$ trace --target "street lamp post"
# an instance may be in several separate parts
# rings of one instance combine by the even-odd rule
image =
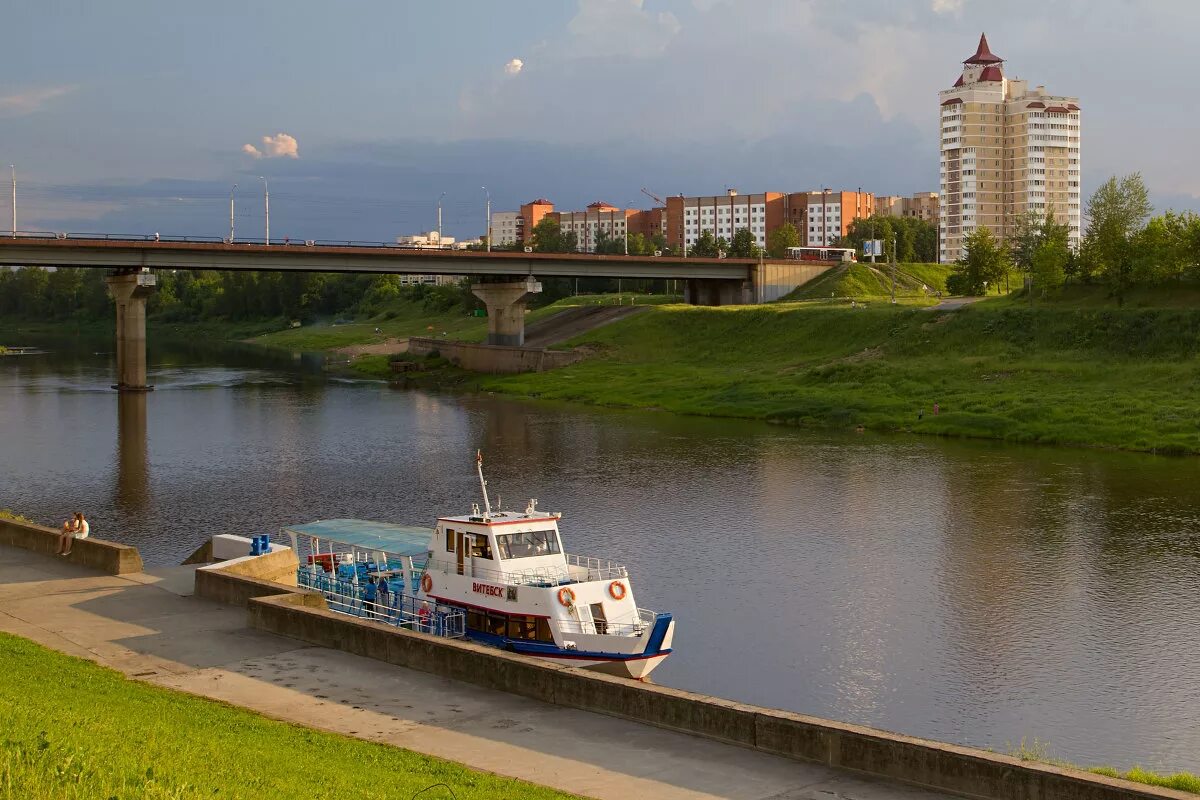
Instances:
[[[438,199],[437,210],[437,221],[438,243],[440,249],[442,242],[442,202],[447,193],[442,192]]]
[[[629,254],[629,244],[630,230],[629,232],[631,214],[626,213],[624,223],[624,236],[625,240],[624,245],[624,252],[627,257]],[[633,202],[627,202],[627,209],[633,210]]]
[[[486,249],[490,254],[492,247],[492,230],[490,204],[490,193],[485,185],[482,189],[485,193],[486,199]]]
[[[12,214],[11,219],[12,233],[11,231],[12,238],[16,238],[17,226],[17,185],[15,171],[15,165],[10,165],[10,169],[12,174],[12,193],[11,197],[12,207]]]
[[[269,188],[267,179],[263,176],[259,176],[259,179],[263,181],[264,187],[264,199],[265,221],[265,244],[269,246],[270,242],[269,207]]]
[[[230,214],[229,219],[230,225],[229,242],[231,245],[234,241],[235,233],[235,194],[239,185],[235,183],[231,188],[230,197]]]

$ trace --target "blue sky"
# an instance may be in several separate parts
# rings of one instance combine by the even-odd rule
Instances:
[[[1085,192],[1112,173],[1143,171],[1158,208],[1200,208],[1200,171],[1193,154],[1200,113],[1189,100],[1194,31],[1200,28],[1200,4],[1192,0],[609,0],[482,2],[224,2],[43,0],[6,11],[5,47],[0,51],[0,163],[18,165],[21,229],[218,234],[226,233],[230,186],[239,183],[238,232],[258,235],[263,222],[260,174],[271,179],[273,237],[386,240],[433,226],[438,196],[445,191],[445,227],[451,235],[477,235],[483,227],[483,184],[499,210],[542,195],[571,210],[594,200],[647,205],[641,186],[661,195],[838,187],[900,193],[937,189],[937,91],[951,84],[984,29],[1012,75],[1082,99]]]

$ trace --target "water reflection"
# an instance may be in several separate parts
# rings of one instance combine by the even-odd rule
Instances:
[[[149,466],[147,432],[147,403],[149,392],[124,392],[117,394],[117,477],[114,495],[114,506],[126,515],[144,510],[150,498]]]

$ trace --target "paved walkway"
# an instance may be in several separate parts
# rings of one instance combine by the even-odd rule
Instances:
[[[99,662],[139,680],[229,702],[280,719],[455,760],[473,767],[604,800],[726,798],[765,800],[816,800],[897,798],[931,800],[945,795],[870,780],[819,765],[802,763],[618,719],[529,700],[248,629],[244,611],[191,597],[192,567],[174,567],[128,576],[105,576],[44,556],[0,546],[0,630],[23,636],[60,651]]]

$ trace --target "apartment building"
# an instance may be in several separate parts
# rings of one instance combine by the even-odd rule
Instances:
[[[876,199],[872,193],[866,192],[823,189],[797,193],[791,193],[786,196],[786,220],[796,227],[805,246],[828,246],[847,234],[851,223],[856,219],[868,217],[875,213]]]
[[[523,240],[524,230],[523,220],[520,212],[507,211],[505,212],[493,212],[491,216],[491,234],[494,246],[500,247],[510,245]]]
[[[519,211],[520,223],[520,240],[527,243],[533,235],[533,230],[543,218],[554,211],[554,204],[545,198],[538,198],[521,206]]]
[[[1051,216],[1068,226],[1070,246],[1077,249],[1080,237],[1080,108],[1076,97],[1049,94],[1043,85],[1030,89],[1026,80],[1005,77],[1004,60],[991,52],[985,35],[981,36],[976,53],[963,62],[963,71],[953,87],[939,92],[941,127],[939,237],[942,262],[958,260],[964,236],[986,225],[1002,242],[1012,234],[1017,217],[1031,211]]]
[[[638,212],[634,209],[622,209],[601,201],[597,201],[588,205],[584,211],[568,212],[554,212],[563,233],[574,232],[578,242],[578,249],[582,252],[593,252],[597,241],[602,235],[612,239],[624,238],[629,227],[629,218]]]
[[[714,237],[730,240],[737,231],[743,228],[750,229],[760,247],[765,247],[768,234],[785,221],[785,195],[777,191],[742,195],[730,188],[724,195],[688,197],[680,196],[666,198],[666,229],[665,236],[668,244],[679,249],[692,246],[703,231],[711,231]]]
[[[935,192],[921,192],[910,196],[883,196],[876,198],[876,210],[878,214],[887,216],[917,218],[937,225],[939,220],[939,194]]]

